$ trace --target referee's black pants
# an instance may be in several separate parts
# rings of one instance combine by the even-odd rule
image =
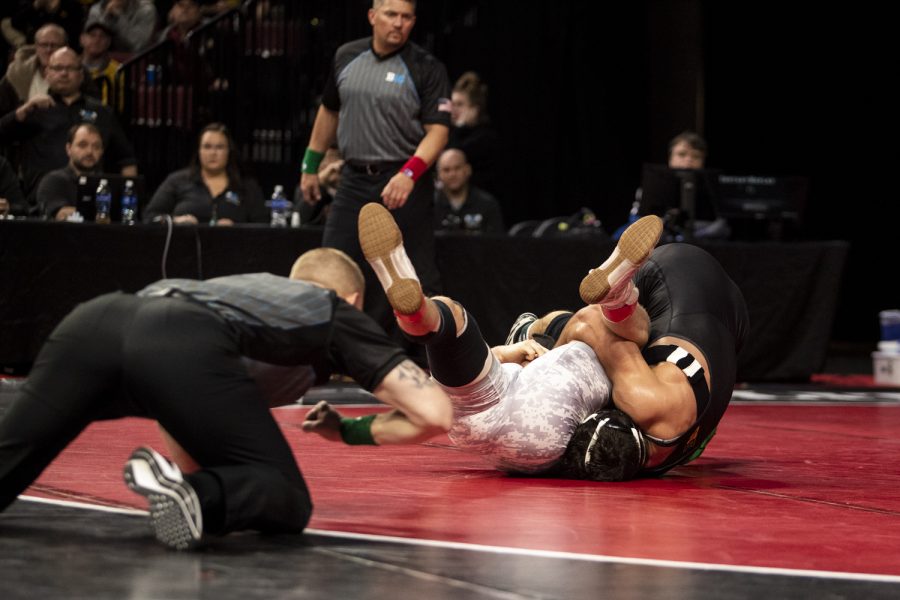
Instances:
[[[387,165],[380,173],[370,174],[348,164],[342,168],[340,182],[328,215],[323,236],[323,246],[336,248],[345,252],[360,265],[366,278],[365,312],[392,334],[396,329],[396,323],[385,295],[373,271],[365,261],[358,241],[358,216],[362,207],[369,202],[382,202],[380,195],[384,187],[399,170],[403,163],[398,163],[395,168]],[[404,207],[390,211],[403,235],[405,249],[416,271],[426,297],[441,293],[441,283],[435,257],[434,220],[434,186],[430,170],[418,180]],[[402,340],[402,336],[394,335],[395,339]]]
[[[53,332],[39,354],[23,389],[0,422],[0,510],[9,505],[86,426],[95,420],[139,415],[156,419],[203,468],[185,477],[198,493],[204,517],[204,532],[216,534],[245,529],[297,533],[307,525],[312,509],[309,493],[289,446],[256,386],[241,364],[236,333],[216,313],[182,299],[143,298],[117,293],[99,297],[76,308]]]

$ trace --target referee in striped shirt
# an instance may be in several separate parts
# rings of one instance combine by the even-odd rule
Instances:
[[[450,125],[449,83],[445,67],[424,49],[408,40],[415,21],[415,0],[375,0],[368,14],[373,36],[346,43],[336,52],[302,166],[301,189],[305,202],[314,203],[321,199],[317,170],[324,152],[336,143],[346,161],[325,227],[323,245],[343,250],[361,264],[367,279],[366,311],[387,329],[393,330],[395,326],[390,307],[371,269],[363,259],[358,240],[357,220],[360,209],[367,203],[380,201],[391,210],[403,234],[405,246],[427,295],[440,293],[440,277],[436,266],[433,227],[433,180],[427,172],[446,145]]]

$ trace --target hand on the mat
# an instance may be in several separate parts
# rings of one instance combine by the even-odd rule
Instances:
[[[493,347],[492,351],[497,359],[502,363],[516,363],[524,366],[548,351],[546,348],[534,340],[530,339],[513,344]]]
[[[303,432],[314,432],[331,441],[341,441],[340,429],[341,421],[341,414],[335,410],[325,401],[320,401],[310,410],[301,426]]]
[[[391,179],[382,191],[381,195],[384,205],[389,209],[396,209],[401,207],[405,204],[415,185],[413,179],[403,173],[397,173]]]

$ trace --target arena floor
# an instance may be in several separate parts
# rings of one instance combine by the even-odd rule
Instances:
[[[446,439],[406,448],[347,448],[298,431],[307,406],[276,409],[277,417],[296,452],[317,504],[309,532],[301,536],[265,536],[249,533],[210,539],[204,550],[185,554],[166,550],[153,539],[142,498],[126,489],[120,471],[133,447],[143,444],[162,447],[154,424],[135,418],[92,425],[41,477],[18,502],[0,516],[0,593],[1,598],[393,598],[760,598],[900,598],[900,440],[900,391],[874,388],[842,390],[820,386],[741,388],[704,457],[662,479],[608,484],[504,476],[450,446]],[[373,407],[343,406],[350,415],[371,411]],[[7,385],[0,395],[0,411],[11,395]]]

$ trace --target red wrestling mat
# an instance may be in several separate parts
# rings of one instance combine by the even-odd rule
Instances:
[[[275,411],[294,447],[316,503],[312,528],[551,551],[734,565],[900,575],[900,440],[900,406],[803,406],[732,405],[704,458],[663,479],[611,484],[509,477],[483,467],[479,460],[439,443],[403,448],[348,448],[296,430],[307,409],[282,409]],[[161,447],[154,424],[134,419],[93,425],[49,468],[27,494],[144,509],[143,499],[131,493],[121,481],[121,468],[130,451],[140,443]],[[353,416],[372,409],[342,409]]]

